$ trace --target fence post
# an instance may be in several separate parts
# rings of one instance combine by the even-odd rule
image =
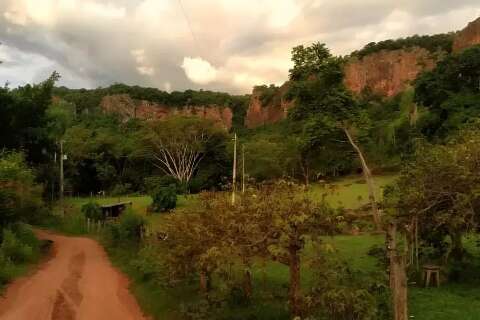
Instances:
[[[394,320],[408,320],[407,292],[407,281],[406,270],[405,255],[399,254],[397,249],[396,236],[396,223],[390,223],[387,232],[387,247],[390,269],[390,284],[394,313]]]

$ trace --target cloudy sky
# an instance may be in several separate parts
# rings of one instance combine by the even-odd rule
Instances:
[[[60,84],[76,88],[106,86],[115,82],[156,87],[166,91],[202,88],[247,94],[255,84],[280,84],[286,80],[290,64],[290,51],[293,46],[318,41],[325,42],[335,54],[347,54],[369,42],[417,34],[431,34],[461,29],[469,22],[480,16],[480,1],[475,0],[172,0],[0,0],[0,62],[0,83],[9,82],[11,86],[40,81],[56,69],[62,76]]]

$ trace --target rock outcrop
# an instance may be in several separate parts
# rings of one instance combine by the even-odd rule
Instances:
[[[133,99],[127,94],[119,94],[115,95],[110,95],[103,97],[100,105],[104,112],[110,112],[119,114],[125,119],[136,118],[145,120],[164,119],[176,115],[181,115],[196,116],[211,120],[217,124],[227,129],[231,129],[233,114],[231,108],[216,105],[196,106],[192,106],[172,107],[144,100],[139,100]]]
[[[383,96],[391,97],[403,91],[409,83],[415,79],[419,73],[425,70],[430,70],[434,68],[438,60],[439,55],[430,53],[427,49],[415,47],[411,48],[389,51],[382,51],[365,56],[361,59],[353,58],[345,65],[345,85],[351,90],[356,93],[360,93],[365,89],[369,89],[374,93]]]
[[[454,40],[453,47],[453,52],[457,52],[472,46],[480,44],[480,17],[474,21],[469,23],[467,27],[457,33]]]
[[[293,102],[286,99],[285,95],[288,89],[288,81],[278,89],[274,97],[271,98],[269,102],[264,105],[262,101],[262,97],[263,91],[259,88],[254,88],[250,100],[245,119],[245,126],[248,128],[253,128],[268,124],[275,123],[286,118],[288,110],[293,106]]]

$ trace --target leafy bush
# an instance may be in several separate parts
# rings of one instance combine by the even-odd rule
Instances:
[[[5,284],[13,278],[15,271],[15,267],[11,260],[4,254],[2,250],[0,250],[0,285],[4,285]]]
[[[151,246],[146,246],[139,251],[137,258],[132,261],[131,265],[135,270],[140,279],[145,281],[156,280],[159,278],[162,270],[162,266],[160,262],[159,255],[155,248]]]
[[[175,185],[171,185],[167,187],[160,187],[156,189],[152,195],[152,207],[153,211],[158,212],[165,212],[173,209],[176,207],[177,199],[176,189]]]
[[[132,210],[128,210],[123,214],[121,215],[119,221],[115,223],[110,224],[107,229],[106,234],[106,238],[107,242],[114,243],[128,241],[139,242],[141,238],[144,229],[146,225],[146,221],[141,215],[135,214]]]
[[[174,186],[178,187],[178,180],[171,176],[167,175],[168,176],[154,176],[148,177],[144,179],[145,189],[146,193],[148,194],[152,194],[160,187],[167,187],[171,185],[176,185]]]
[[[21,263],[31,261],[33,258],[34,254],[32,246],[24,243],[18,239],[14,232],[8,229],[3,229],[3,241],[1,246],[1,250],[6,258],[10,259],[13,263]]]
[[[86,219],[87,218],[96,221],[103,220],[104,218],[100,205],[98,203],[90,201],[82,206],[81,211],[84,215]]]

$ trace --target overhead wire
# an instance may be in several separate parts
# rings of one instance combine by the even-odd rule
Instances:
[[[177,0],[180,8],[185,19],[189,30],[195,45],[196,49],[198,52],[199,56],[203,56],[202,55],[203,49],[202,51],[197,37],[192,27],[192,25],[188,15],[182,2],[182,0]]]

